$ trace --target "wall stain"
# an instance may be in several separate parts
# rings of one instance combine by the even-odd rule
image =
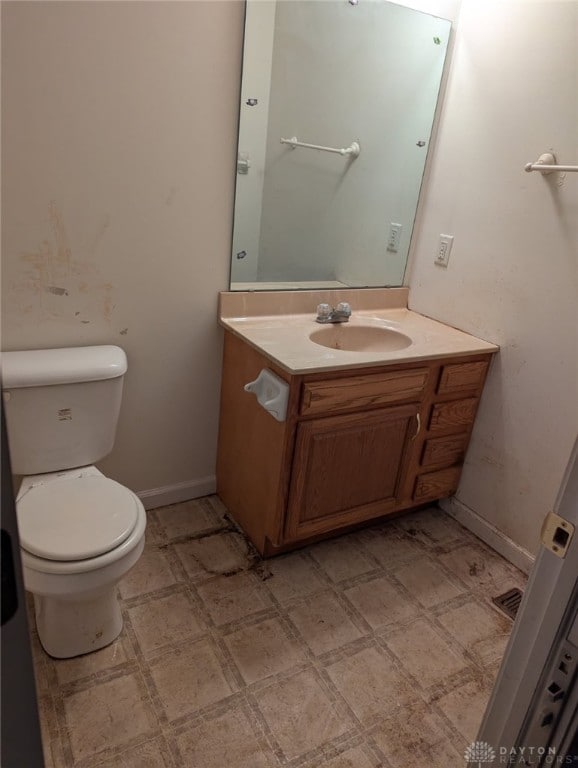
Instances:
[[[69,291],[65,288],[56,286],[47,286],[45,289],[46,291],[55,295],[62,296],[67,296],[69,295]]]
[[[49,204],[49,217],[56,246],[55,262],[62,265],[66,268],[69,268],[72,256],[68,238],[61,213],[57,207],[56,202],[52,201]]]
[[[94,257],[97,249],[106,232],[110,226],[110,214],[105,214],[102,218],[93,237],[88,244],[87,249],[90,256]]]
[[[501,470],[505,467],[502,462],[494,457],[489,455],[483,455],[480,460],[488,465],[493,466]]]
[[[52,248],[50,242],[46,240],[41,244],[36,252],[29,252],[21,253],[19,258],[25,267],[23,271],[23,277],[32,293],[40,296],[44,286],[50,282],[48,272],[52,254]]]
[[[91,319],[80,322],[103,321],[110,324],[115,307],[113,285],[102,277],[96,264],[90,258],[111,223],[108,214],[103,218],[93,239],[89,244],[82,257],[74,258],[63,216],[55,200],[48,203],[48,237],[42,240],[35,250],[18,252],[18,267],[16,273],[9,283],[10,316],[23,322],[40,324],[49,321],[76,323],[81,314]],[[75,296],[82,309],[75,311],[69,302],[60,300],[66,296]]]
[[[112,302],[112,295],[111,295],[113,286],[109,283],[107,283],[103,286],[105,293],[103,305],[103,310],[104,318],[108,321],[110,321],[112,313],[115,307],[115,306]]]
[[[128,328],[125,328],[119,331],[120,335],[126,335],[128,332]]]

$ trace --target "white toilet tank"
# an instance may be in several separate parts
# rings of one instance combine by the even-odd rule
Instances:
[[[8,352],[2,353],[2,384],[12,469],[15,474],[26,475],[52,472],[93,464],[108,454],[113,448],[122,395],[123,378],[127,368],[126,355],[121,348],[112,345]]]

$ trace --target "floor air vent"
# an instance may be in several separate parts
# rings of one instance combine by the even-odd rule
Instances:
[[[492,602],[504,613],[513,620],[515,619],[522,600],[523,592],[518,588],[513,588],[499,596],[492,598]]]

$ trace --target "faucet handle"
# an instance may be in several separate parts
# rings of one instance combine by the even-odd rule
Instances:
[[[327,303],[320,303],[317,307],[317,319],[324,319],[329,318],[332,312],[331,306]]]
[[[349,317],[349,315],[350,317],[352,312],[350,304],[347,302],[339,302],[336,308],[337,311]]]

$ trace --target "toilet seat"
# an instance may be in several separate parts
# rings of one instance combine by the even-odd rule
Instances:
[[[101,475],[97,476],[88,475],[79,477],[57,477],[49,482],[32,485],[17,502],[17,513],[21,546],[24,551],[44,560],[65,562],[86,560],[98,557],[114,550],[124,543],[134,530],[138,520],[140,503],[135,495],[122,485]]]

